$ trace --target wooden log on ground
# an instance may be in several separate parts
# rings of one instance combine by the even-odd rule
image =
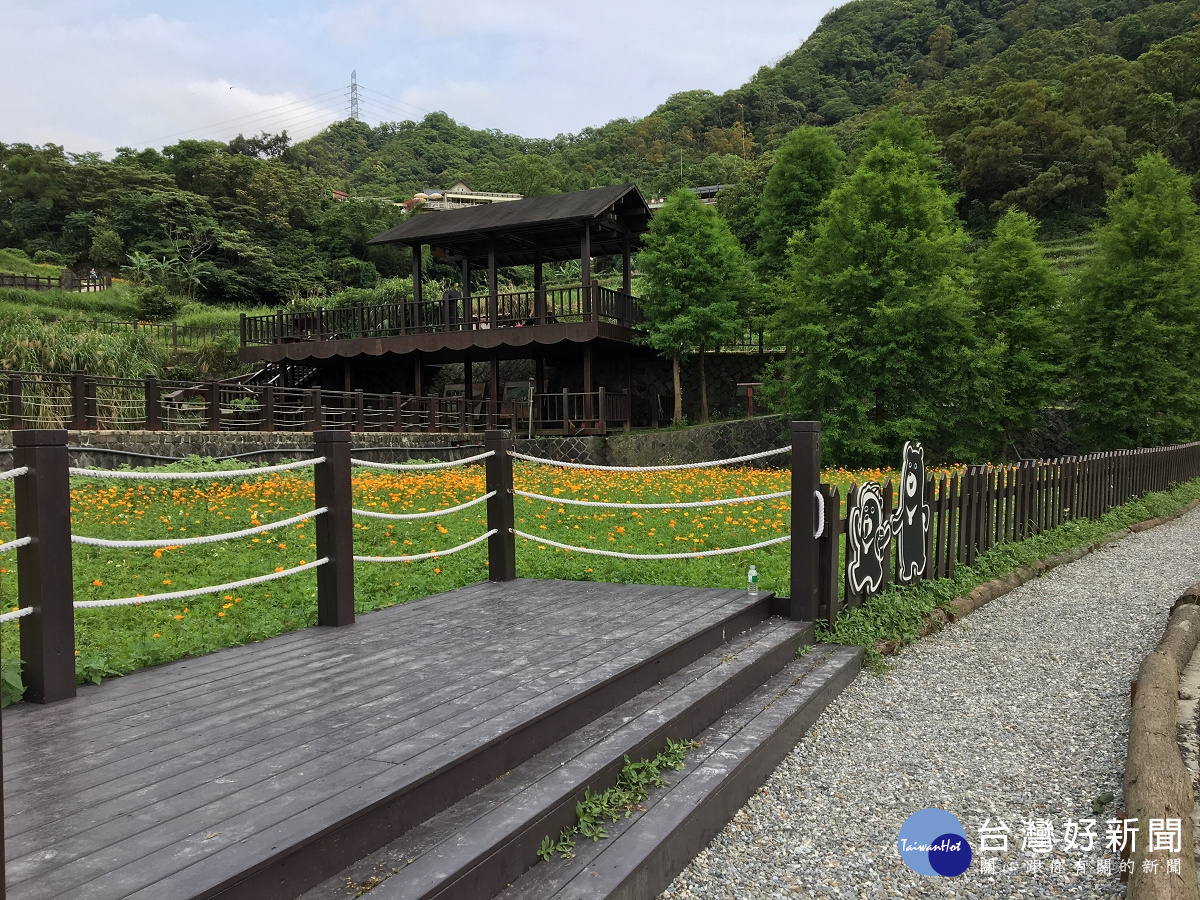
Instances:
[[[1126,817],[1137,820],[1136,844],[1130,856],[1133,864],[1126,895],[1132,900],[1200,900],[1194,856],[1192,813],[1195,801],[1190,775],[1183,763],[1178,746],[1177,729],[1179,678],[1200,640],[1200,609],[1191,604],[1177,607],[1157,648],[1147,656],[1139,669],[1136,690],[1131,705],[1130,733],[1124,784]],[[1179,851],[1150,848],[1150,819],[1179,820],[1181,830]],[[1168,872],[1168,861],[1172,859],[1181,861],[1179,873]],[[1155,868],[1143,872],[1144,860]]]

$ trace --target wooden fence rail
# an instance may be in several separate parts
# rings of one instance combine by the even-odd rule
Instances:
[[[1171,447],[1124,450],[1046,460],[1029,460],[1009,465],[972,466],[957,474],[927,475],[921,496],[928,508],[924,574],[915,580],[953,577],[958,566],[973,566],[978,556],[999,544],[1025,540],[1072,520],[1097,518],[1116,506],[1200,476],[1200,441]],[[898,573],[896,541],[890,543],[883,560],[883,577],[878,590],[857,590],[849,582],[845,562],[852,555],[848,525],[862,495],[861,485],[852,485],[846,494],[844,515],[838,487],[822,484],[826,513],[825,530],[820,542],[820,587],[818,617],[834,625],[841,610],[859,606],[894,583],[905,583]],[[893,515],[898,486],[889,481],[882,486],[884,521]]]
[[[60,290],[76,292],[95,292],[109,289],[112,285],[112,275],[98,275],[94,278],[86,277],[80,278],[67,269],[58,276],[35,276],[6,273],[0,273],[0,288],[13,288],[38,291],[53,290]]]

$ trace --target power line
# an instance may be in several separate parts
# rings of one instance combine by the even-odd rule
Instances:
[[[365,98],[360,98],[360,103],[365,111],[378,117],[382,120],[387,119],[396,120],[411,119],[412,115],[406,111],[400,110],[376,103],[375,101]]]
[[[339,87],[323,93],[300,99],[245,115],[172,134],[165,135],[151,139],[146,142],[151,144],[162,141],[206,131],[228,125],[234,125],[238,123],[245,123],[249,124],[248,120],[261,120],[263,116],[275,119],[275,115],[266,115],[318,100],[327,98],[331,95],[343,92],[344,88]]]
[[[391,101],[403,107],[407,107],[427,114],[431,111],[396,98],[390,96],[374,90],[364,85],[359,85],[360,89],[376,95],[380,97]]]

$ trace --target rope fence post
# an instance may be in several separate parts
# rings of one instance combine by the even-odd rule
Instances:
[[[507,430],[490,430],[485,432],[483,449],[494,453],[485,460],[486,490],[496,492],[487,502],[487,528],[497,530],[488,540],[489,570],[489,580],[495,583],[516,579],[515,556],[513,473],[513,461],[510,455],[513,445],[511,432]]]
[[[22,605],[33,608],[20,627],[21,656],[24,661],[25,700],[44,704],[76,696],[72,553],[70,534],[70,502],[68,436],[67,430],[29,429],[13,433],[15,467],[28,467],[29,473],[15,480],[14,491],[17,537],[30,536],[30,543],[18,549],[18,594]]]
[[[316,520],[317,557],[328,557],[329,562],[317,570],[318,625],[339,626],[352,624],[355,620],[354,597],[354,562],[350,432],[346,430],[317,431],[314,435],[315,452],[326,459],[314,466],[314,487],[316,508],[326,507],[329,511]]]
[[[791,462],[792,474],[790,588],[789,618],[796,621],[816,621],[819,569],[815,492],[820,489],[820,423],[813,421],[793,421],[792,426],[792,447]]]

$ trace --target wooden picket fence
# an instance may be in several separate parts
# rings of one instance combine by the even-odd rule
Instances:
[[[952,475],[926,476],[923,495],[930,517],[925,550],[926,566],[923,578],[953,578],[957,566],[973,566],[978,556],[999,544],[1020,541],[1076,519],[1095,519],[1118,505],[1200,476],[1200,441],[1175,446],[1107,452],[1045,460],[1029,460],[1010,465],[977,465]],[[874,594],[855,591],[848,581],[845,563],[851,551],[847,527],[861,494],[862,486],[852,485],[846,494],[844,515],[838,486],[820,485],[825,501],[825,531],[819,541],[818,616],[834,625],[841,610],[860,607]],[[891,541],[884,562],[884,577],[876,594],[899,582],[896,540]],[[885,521],[895,509],[898,486],[889,481],[882,486]]]

